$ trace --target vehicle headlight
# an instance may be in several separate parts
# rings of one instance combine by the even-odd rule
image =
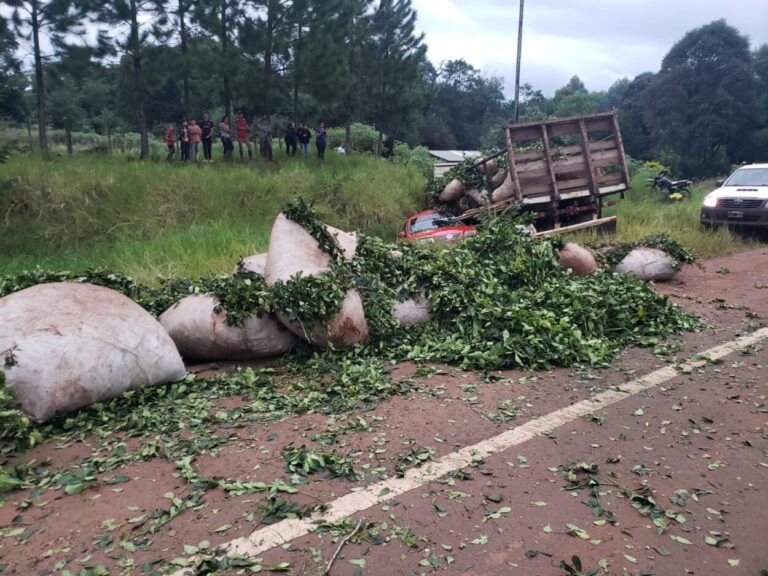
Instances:
[[[709,195],[704,198],[703,203],[704,207],[716,207],[717,205],[718,200],[717,196]]]
[[[450,233],[445,236],[446,241],[447,240],[451,240],[455,239],[459,237],[459,234]]]

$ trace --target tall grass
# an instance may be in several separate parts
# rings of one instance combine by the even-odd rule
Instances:
[[[641,172],[633,178],[632,188],[623,200],[619,200],[616,205],[604,209],[604,216],[616,215],[618,219],[616,238],[607,239],[598,237],[594,231],[581,233],[569,239],[578,242],[601,241],[633,242],[647,235],[665,233],[704,259],[735,253],[758,247],[761,241],[754,235],[724,228],[707,229],[701,226],[699,219],[700,210],[704,196],[716,188],[713,181],[704,181],[693,185],[688,200],[676,201],[665,201],[660,192],[653,192],[647,188],[645,177],[652,177],[652,173],[645,174]]]
[[[416,169],[372,157],[329,153],[324,165],[313,159],[288,159],[278,166],[261,163],[245,164],[182,165],[178,162],[140,162],[123,155],[82,154],[47,162],[30,155],[16,155],[0,168],[0,273],[13,273],[39,266],[50,269],[79,271],[103,265],[151,283],[158,276],[198,276],[231,271],[240,257],[267,249],[272,220],[284,205],[298,195],[312,201],[324,221],[343,229],[360,230],[392,240],[405,217],[423,208],[424,177]],[[634,177],[632,190],[617,205],[606,209],[605,214],[620,217],[615,241],[630,242],[646,235],[665,232],[703,258],[734,253],[759,246],[758,240],[725,229],[707,230],[700,226],[698,216],[703,196],[715,187],[711,181],[695,185],[689,200],[669,204],[658,194],[647,191],[643,172]],[[591,232],[572,237],[576,241],[603,240]]]
[[[194,275],[230,271],[240,257],[266,249],[272,220],[285,204],[299,195],[312,202],[326,222],[343,229],[359,230],[393,239],[404,218],[422,208],[425,179],[417,170],[372,157],[328,154],[324,165],[315,160],[290,159],[278,167],[264,163],[246,164],[181,165],[177,162],[137,162],[119,156],[81,155],[45,162],[33,156],[15,155],[2,169],[0,177],[0,272],[14,272],[40,265],[47,268],[79,270],[96,266],[108,266],[146,281],[162,275]]]

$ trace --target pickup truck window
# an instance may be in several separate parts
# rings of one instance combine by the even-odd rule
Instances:
[[[768,168],[741,168],[731,175],[724,184],[724,186],[768,186]]]

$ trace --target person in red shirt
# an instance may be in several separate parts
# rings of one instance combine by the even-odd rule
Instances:
[[[190,157],[194,162],[198,161],[199,146],[202,139],[202,131],[193,118],[189,123],[188,131],[190,140]]]
[[[175,153],[175,128],[174,124],[168,124],[167,129],[165,134],[165,138],[168,151],[167,159],[170,160],[172,159]]]
[[[242,111],[238,111],[235,123],[236,125],[236,134],[240,158],[243,159],[243,144],[247,148],[249,160],[253,160],[253,152],[252,145],[249,138],[249,128],[248,121],[246,120]]]

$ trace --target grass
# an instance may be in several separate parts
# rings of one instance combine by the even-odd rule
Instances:
[[[31,155],[15,155],[4,165],[0,183],[0,273],[12,273],[39,266],[52,269],[82,270],[89,267],[106,266],[148,282],[160,275],[194,276],[231,271],[240,257],[266,250],[272,221],[283,206],[298,195],[314,203],[323,220],[342,229],[356,229],[393,240],[404,218],[422,208],[425,180],[416,170],[368,156],[340,156],[330,153],[322,166],[316,160],[290,159],[277,167],[262,163],[246,164],[181,165],[177,162],[138,162],[123,156],[80,155],[44,162]]]
[[[624,200],[619,200],[615,206],[604,209],[604,216],[616,215],[618,219],[617,234],[607,241],[631,242],[650,234],[665,233],[692,251],[701,258],[705,259],[732,254],[760,247],[760,241],[750,234],[743,234],[726,228],[706,229],[699,224],[699,214],[704,196],[715,188],[714,181],[704,181],[693,185],[689,199],[675,202],[665,202],[660,192],[652,192],[646,187],[645,177],[650,177],[641,171],[633,179],[632,188]],[[568,239],[577,242],[606,241],[593,231],[574,235]]]
[[[342,229],[359,230],[393,240],[405,217],[423,208],[424,179],[417,170],[368,156],[339,156],[331,152],[322,166],[316,160],[290,159],[276,167],[262,163],[242,164],[184,165],[162,161],[139,162],[127,155],[78,154],[45,162],[32,155],[13,155],[0,174],[0,273],[16,273],[39,266],[45,269],[78,271],[103,266],[134,276],[139,281],[152,282],[159,276],[197,276],[230,272],[241,257],[267,249],[272,219],[287,202],[299,195],[313,202],[323,220]],[[696,184],[689,200],[667,204],[659,195],[646,189],[643,170],[634,177],[632,190],[617,205],[606,209],[605,214],[620,217],[615,241],[631,242],[645,235],[664,232],[705,259],[759,247],[759,241],[725,229],[705,230],[697,220],[702,197],[715,186],[710,182]],[[599,240],[594,233],[582,233],[571,238],[578,243]]]

